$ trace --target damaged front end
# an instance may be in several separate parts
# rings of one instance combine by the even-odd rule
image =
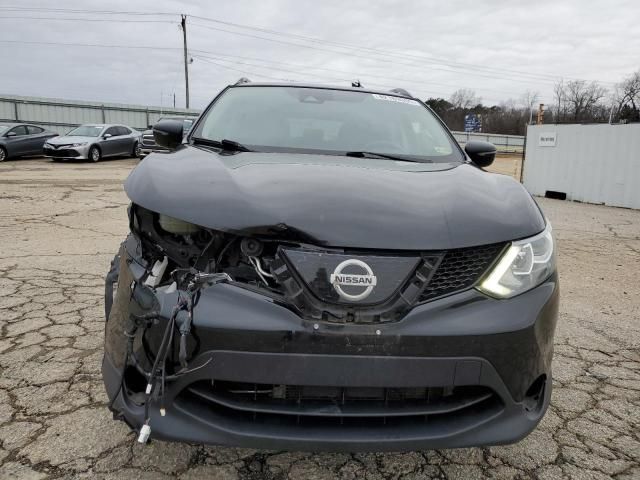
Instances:
[[[107,279],[105,305],[107,312],[103,374],[113,414],[138,431],[141,443],[152,438],[255,447],[315,450],[391,450],[504,443],[520,439],[537,424],[549,402],[552,337],[539,334],[553,329],[557,307],[555,276],[542,286],[507,302],[496,302],[472,288],[506,248],[506,243],[467,248],[424,252],[344,249],[314,245],[312,239],[279,225],[236,232],[212,230],[160,214],[134,204],[129,208],[130,232]]]

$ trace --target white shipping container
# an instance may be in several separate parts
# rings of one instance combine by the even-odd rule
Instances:
[[[543,196],[549,192],[557,192],[563,194],[570,200],[606,205],[640,209],[640,124],[610,124],[531,125],[527,130],[523,185],[534,195]]]

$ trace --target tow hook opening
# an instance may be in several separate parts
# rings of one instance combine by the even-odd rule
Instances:
[[[542,374],[532,383],[526,392],[523,404],[525,411],[532,413],[538,412],[542,408],[544,401],[544,396],[547,378],[546,374]]]
[[[129,365],[125,370],[123,381],[127,392],[131,396],[137,394],[143,394],[146,387],[147,382],[144,376],[133,366]]]

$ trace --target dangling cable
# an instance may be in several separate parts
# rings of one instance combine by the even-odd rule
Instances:
[[[138,443],[146,443],[151,433],[151,429],[149,424],[150,420],[149,412],[151,397],[159,365],[161,359],[166,360],[166,355],[168,348],[168,342],[169,336],[175,325],[175,320],[178,313],[183,307],[184,305],[180,297],[177,304],[174,308],[170,319],[167,324],[154,362],[145,392],[145,406],[144,413],[145,421],[143,426],[141,427],[138,439]]]

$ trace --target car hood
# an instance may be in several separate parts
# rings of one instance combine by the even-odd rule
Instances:
[[[521,184],[507,176],[485,172],[469,164],[428,164],[322,155],[247,152],[233,154],[217,153],[187,146],[172,153],[150,155],[132,171],[125,183],[125,190],[133,202],[148,209],[213,229],[238,233],[267,235],[328,246],[372,249],[437,250],[495,243],[531,236],[543,230],[545,221],[537,205]]]
[[[55,145],[64,145],[76,143],[89,143],[94,142],[99,139],[97,137],[73,136],[57,136],[46,141],[50,144]]]

